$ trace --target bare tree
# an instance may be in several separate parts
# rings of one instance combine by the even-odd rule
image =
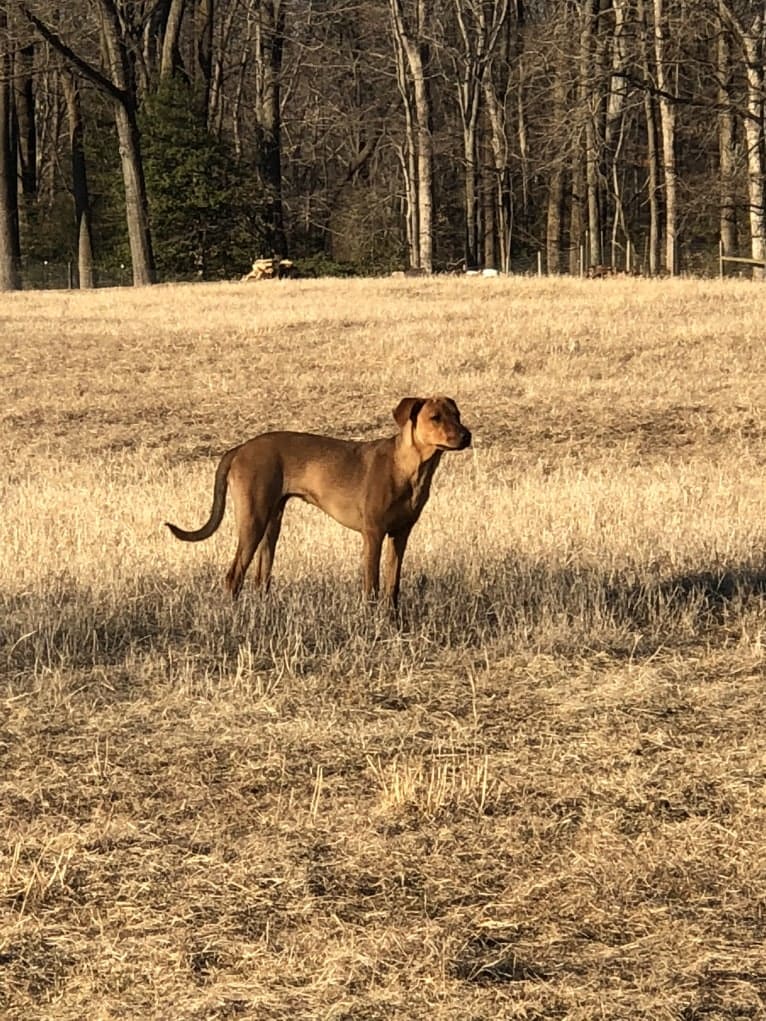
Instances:
[[[436,245],[442,261],[509,268],[543,248],[550,272],[578,271],[585,244],[589,263],[619,263],[632,239],[646,239],[647,269],[676,271],[681,229],[699,238],[721,234],[726,252],[733,252],[745,223],[755,259],[766,249],[763,136],[764,0],[527,0],[301,0],[83,0],[0,0],[8,17],[25,7],[39,27],[25,37],[14,27],[2,101],[4,264],[22,247],[64,258],[70,241],[52,215],[71,176],[61,171],[72,162],[82,281],[87,282],[88,212],[79,139],[104,105],[86,100],[85,82],[99,90],[114,107],[136,282],[153,279],[153,263],[142,181],[138,111],[161,80],[179,74],[206,103],[207,130],[216,137],[222,188],[243,226],[236,246],[248,243],[300,258],[305,253],[379,270],[401,258],[405,234],[410,265],[432,270]],[[100,206],[91,211],[90,243],[113,258],[119,241],[101,231]],[[82,96],[45,57],[50,46],[62,53],[80,83]],[[170,107],[159,103],[147,122],[157,132],[166,129]],[[178,207],[190,198],[179,188]]]
[[[129,37],[126,28],[130,23],[130,12],[121,8],[125,0],[96,0],[104,66],[98,66],[70,46],[49,23],[45,22],[23,3],[21,9],[46,42],[62,55],[75,73],[90,82],[112,102],[118,138],[125,194],[127,224],[131,255],[134,285],[154,284],[155,273],[137,115],[138,101]]]
[[[462,127],[464,168],[465,232],[465,266],[476,267],[484,262],[480,233],[480,202],[479,175],[480,163],[479,126],[486,73],[509,15],[509,0],[498,0],[488,6],[484,0],[453,0],[461,47],[455,57],[458,103]]]
[[[563,136],[567,119],[567,97],[568,85],[566,53],[560,47],[553,56],[549,84],[550,98],[549,102],[552,118],[550,130],[556,132],[554,151],[547,163],[549,167],[546,207],[546,226],[545,239],[547,272],[554,275],[563,271],[565,197],[568,151]],[[561,26],[562,34],[566,33],[565,26]]]
[[[37,189],[37,143],[36,114],[34,88],[34,65],[35,47],[33,43],[17,47],[14,54],[14,104],[17,128],[17,137],[19,164],[19,176],[24,199],[28,202],[34,199]]]
[[[211,108],[210,102],[213,79],[213,31],[215,15],[215,0],[194,0],[194,31],[196,58],[195,69],[201,88],[202,101],[209,120]]]
[[[268,196],[268,230],[272,250],[284,256],[287,252],[282,195],[282,112],[281,95],[287,0],[247,0],[253,13],[254,31],[251,50],[255,58],[255,125],[261,177]]]
[[[737,255],[737,225],[735,184],[736,172],[736,125],[732,99],[733,77],[733,49],[730,29],[724,23],[718,33],[716,49],[716,56],[718,87],[718,125],[720,176],[720,237],[725,255]]]
[[[500,268],[505,272],[509,272],[511,265],[511,253],[513,206],[510,147],[506,127],[506,112],[505,93],[509,84],[507,78],[501,96],[497,83],[487,74],[483,83],[485,106],[490,127],[490,137],[494,191],[494,211],[493,216],[497,241],[500,257]]]
[[[668,28],[663,0],[653,0],[654,22],[654,49],[656,68],[656,80],[659,100],[665,204],[665,269],[673,276],[677,270],[678,177],[676,154],[676,91],[668,56]]]
[[[590,265],[594,266],[602,263],[601,238],[601,214],[599,198],[599,141],[597,131],[597,122],[599,99],[595,52],[596,42],[595,37],[598,26],[599,0],[581,0],[580,19],[580,41],[578,95],[582,122],[582,136],[584,147],[587,221],[588,227],[588,251]]]
[[[72,173],[72,187],[75,209],[76,234],[78,258],[78,280],[80,289],[90,289],[95,285],[94,270],[92,220],[92,215],[87,175],[84,145],[84,124],[81,107],[78,80],[65,68],[62,73],[63,88],[67,107]]]
[[[641,73],[644,82],[643,95],[646,138],[647,188],[647,200],[649,215],[646,249],[646,268],[652,277],[658,273],[661,261],[660,212],[660,161],[657,122],[654,91],[650,86],[653,76],[653,48],[649,15],[643,0],[638,0],[638,9]]]
[[[488,57],[487,69],[482,79],[484,102],[489,129],[494,187],[494,220],[500,259],[500,268],[505,272],[510,272],[514,212],[512,162],[515,155],[521,184],[522,209],[526,209],[528,194],[528,150],[526,125],[527,115],[524,105],[524,76],[523,30],[525,18],[524,0],[511,0],[504,24]],[[518,147],[517,154],[513,150],[514,122]]]
[[[12,50],[7,7],[5,3],[0,0],[0,291],[16,290],[21,286],[20,271],[20,247],[18,209],[17,160],[18,156],[15,131],[12,80]]]
[[[620,162],[626,135],[626,101],[628,90],[629,47],[628,42],[630,30],[629,18],[630,14],[628,0],[612,0],[613,29],[611,38],[612,54],[606,110],[604,137],[605,157],[610,166],[612,191],[611,265],[616,268],[618,264],[618,233],[622,233],[626,249],[630,242],[630,234],[625,213]]]
[[[160,78],[165,79],[172,77],[180,65],[180,38],[183,18],[186,6],[186,0],[168,0],[163,11],[165,17],[164,30],[161,34],[162,41],[160,61]]]
[[[432,0],[415,0],[413,12],[405,12],[405,0],[389,0],[392,15],[394,41],[400,56],[405,81],[400,81],[402,96],[413,131],[413,141],[408,170],[415,175],[415,184],[410,183],[410,193],[415,203],[416,215],[411,214],[409,222],[417,228],[417,249],[413,243],[412,256],[418,255],[415,266],[429,273],[433,271],[433,142],[431,124],[431,101],[426,70],[429,56],[428,39]]]
[[[752,259],[762,263],[766,254],[766,227],[764,207],[764,139],[763,132],[764,110],[764,38],[765,22],[763,1],[746,5],[746,14],[740,17],[729,0],[720,0],[719,10],[724,21],[732,30],[740,45],[744,60],[747,86],[747,106],[744,121],[745,137],[747,150],[749,217]],[[754,268],[754,276],[764,278],[764,266]]]

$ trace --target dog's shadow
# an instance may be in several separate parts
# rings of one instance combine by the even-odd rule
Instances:
[[[678,615],[688,611],[700,617],[720,621],[733,606],[746,604],[753,599],[762,600],[766,592],[766,570],[761,566],[742,565],[735,567],[724,567],[685,572],[662,579],[627,587],[622,593],[618,590],[608,592],[618,607],[622,602],[630,615],[635,615],[638,622],[649,608],[653,613],[663,609],[672,614]]]
[[[137,597],[117,607],[72,583],[57,594],[55,613],[40,618],[38,597],[0,592],[3,621],[0,630],[0,654],[13,674],[65,664],[69,670],[133,662],[138,653],[174,659],[188,649],[207,662],[236,661],[245,647],[257,668],[267,670],[288,659],[294,672],[303,673],[323,668],[340,669],[344,662],[428,662],[446,649],[481,649],[483,654],[527,647],[563,652],[599,648],[618,654],[635,648],[635,637],[640,635],[643,654],[669,641],[689,640],[723,627],[729,634],[740,618],[760,612],[766,593],[766,564],[752,561],[660,575],[629,568],[619,572],[596,565],[556,566],[511,555],[489,563],[477,574],[454,566],[424,574],[412,573],[404,582],[400,607],[396,610],[362,600],[355,579],[308,579],[276,585],[266,596],[246,586],[241,602],[233,607],[211,568],[202,569],[179,593],[176,578],[152,579]]]
[[[750,562],[721,565],[661,575],[629,568],[622,571],[582,565],[558,566],[527,561],[511,554],[491,566],[474,589],[461,594],[459,577],[453,574],[416,575],[399,617],[401,625],[413,630],[424,627],[424,617],[433,624],[431,640],[472,645],[515,636],[521,641],[545,644],[544,633],[570,628],[574,640],[590,633],[597,645],[611,633],[617,636],[642,633],[654,636],[657,644],[682,633],[686,636],[724,625],[740,614],[760,607],[766,594],[766,564]]]

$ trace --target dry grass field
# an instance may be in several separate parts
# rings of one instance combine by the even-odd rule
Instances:
[[[0,310],[0,507],[0,1015],[4,1019],[176,1019],[505,1021],[509,1019],[760,1019],[766,1017],[766,602],[766,289],[743,281],[442,280],[306,281],[5,295]],[[405,560],[401,620],[362,604],[359,593],[360,538],[303,504],[289,507],[269,597],[248,586],[234,608],[221,587],[235,545],[231,516],[211,541],[192,546],[174,541],[162,521],[197,527],[208,515],[216,457],[232,444],[266,429],[289,427],[366,439],[395,430],[390,411],[401,396],[435,390],[455,395],[476,441],[472,450],[445,457]]]

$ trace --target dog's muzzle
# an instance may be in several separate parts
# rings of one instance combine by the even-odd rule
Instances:
[[[456,441],[442,444],[437,444],[437,448],[444,451],[454,451],[463,450],[471,446],[472,436],[469,430],[463,429]]]

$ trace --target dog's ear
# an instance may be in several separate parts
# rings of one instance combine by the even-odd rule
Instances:
[[[425,398],[408,397],[401,400],[393,412],[393,417],[400,428],[404,428],[408,420],[411,420],[414,424],[420,411],[425,403]]]

